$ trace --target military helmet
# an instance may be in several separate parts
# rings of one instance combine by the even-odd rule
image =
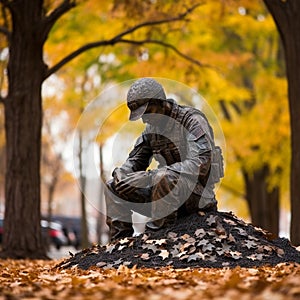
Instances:
[[[155,80],[151,78],[141,78],[133,83],[130,87],[127,96],[127,105],[131,111],[129,119],[132,120],[136,120],[140,118],[145,112],[148,106],[148,104],[151,99],[162,100],[166,100],[166,95],[163,88],[161,84],[160,84]]]

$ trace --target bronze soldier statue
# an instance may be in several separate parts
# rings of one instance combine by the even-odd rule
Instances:
[[[112,174],[113,178],[107,182],[107,187],[105,195],[107,210],[107,223],[110,229],[111,240],[131,236],[133,232],[131,217],[133,210],[152,219],[146,225],[149,230],[156,230],[174,223],[180,218],[199,211],[206,211],[217,210],[217,202],[215,198],[214,186],[223,176],[223,161],[221,149],[215,145],[213,131],[207,120],[206,116],[200,111],[192,107],[178,105],[173,99],[168,99],[161,84],[151,78],[143,78],[134,82],[129,89],[127,96],[127,104],[131,112],[129,119],[134,121],[140,118],[146,124],[146,128],[138,139],[124,164],[120,168],[115,168]],[[149,169],[152,159],[158,162],[157,168]]]

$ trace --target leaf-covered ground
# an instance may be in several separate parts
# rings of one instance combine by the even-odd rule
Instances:
[[[202,268],[176,269],[169,267],[154,269],[121,266],[117,269],[106,269],[94,267],[88,270],[83,270],[75,267],[68,269],[62,269],[54,268],[60,261],[0,260],[0,299],[120,299],[124,300],[147,299],[152,300],[187,299],[191,300],[196,299],[217,299],[224,300],[228,299],[251,300],[259,300],[266,299],[279,300],[300,299],[300,264],[293,264],[282,263],[272,267],[267,266],[256,268]]]
[[[196,300],[215,299],[263,300],[267,299],[278,300],[300,299],[300,249],[292,246],[286,238],[273,240],[267,232],[250,224],[247,224],[230,213],[214,212],[192,215],[171,227],[154,232],[146,232],[137,238],[125,238],[104,246],[94,246],[62,260],[46,261],[14,260],[0,260],[0,299],[113,299],[132,300],[141,299],[158,300],[181,299]]]
[[[212,212],[208,213],[197,213],[182,219],[172,226],[156,231],[147,231],[138,237],[123,238],[104,246],[97,245],[82,251],[66,260],[61,264],[61,268],[69,268],[73,266],[83,269],[87,269],[93,265],[103,269],[118,268],[119,266],[156,268],[169,266],[175,268],[200,267],[210,267],[214,268],[227,267],[256,267],[268,265],[274,265],[285,262],[293,262],[300,263],[300,252],[285,238],[273,239],[270,233],[262,229],[246,223],[231,213],[225,212]]]

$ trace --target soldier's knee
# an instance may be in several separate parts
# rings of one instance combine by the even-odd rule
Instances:
[[[166,172],[167,171],[158,169],[154,174],[152,179],[153,185],[159,183],[161,180],[165,178]]]
[[[162,169],[158,169],[156,173],[153,176],[153,182],[152,180],[153,185],[159,185],[163,184],[164,185],[166,184],[172,186],[176,185],[176,184],[178,181],[180,175],[172,171],[171,171],[164,168]]]

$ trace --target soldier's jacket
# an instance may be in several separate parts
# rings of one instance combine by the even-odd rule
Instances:
[[[152,158],[158,161],[160,168],[165,168],[170,171],[175,172],[192,179],[196,177],[197,184],[195,189],[203,190],[203,186],[208,184],[212,185],[220,180],[223,175],[223,162],[220,148],[215,146],[213,132],[204,114],[195,108],[179,105],[174,101],[167,99],[174,104],[170,116],[166,117],[166,124],[162,129],[148,124],[142,134],[137,140],[134,147],[125,163],[121,167],[126,173],[146,170],[151,162]],[[210,198],[214,195],[208,195]]]

